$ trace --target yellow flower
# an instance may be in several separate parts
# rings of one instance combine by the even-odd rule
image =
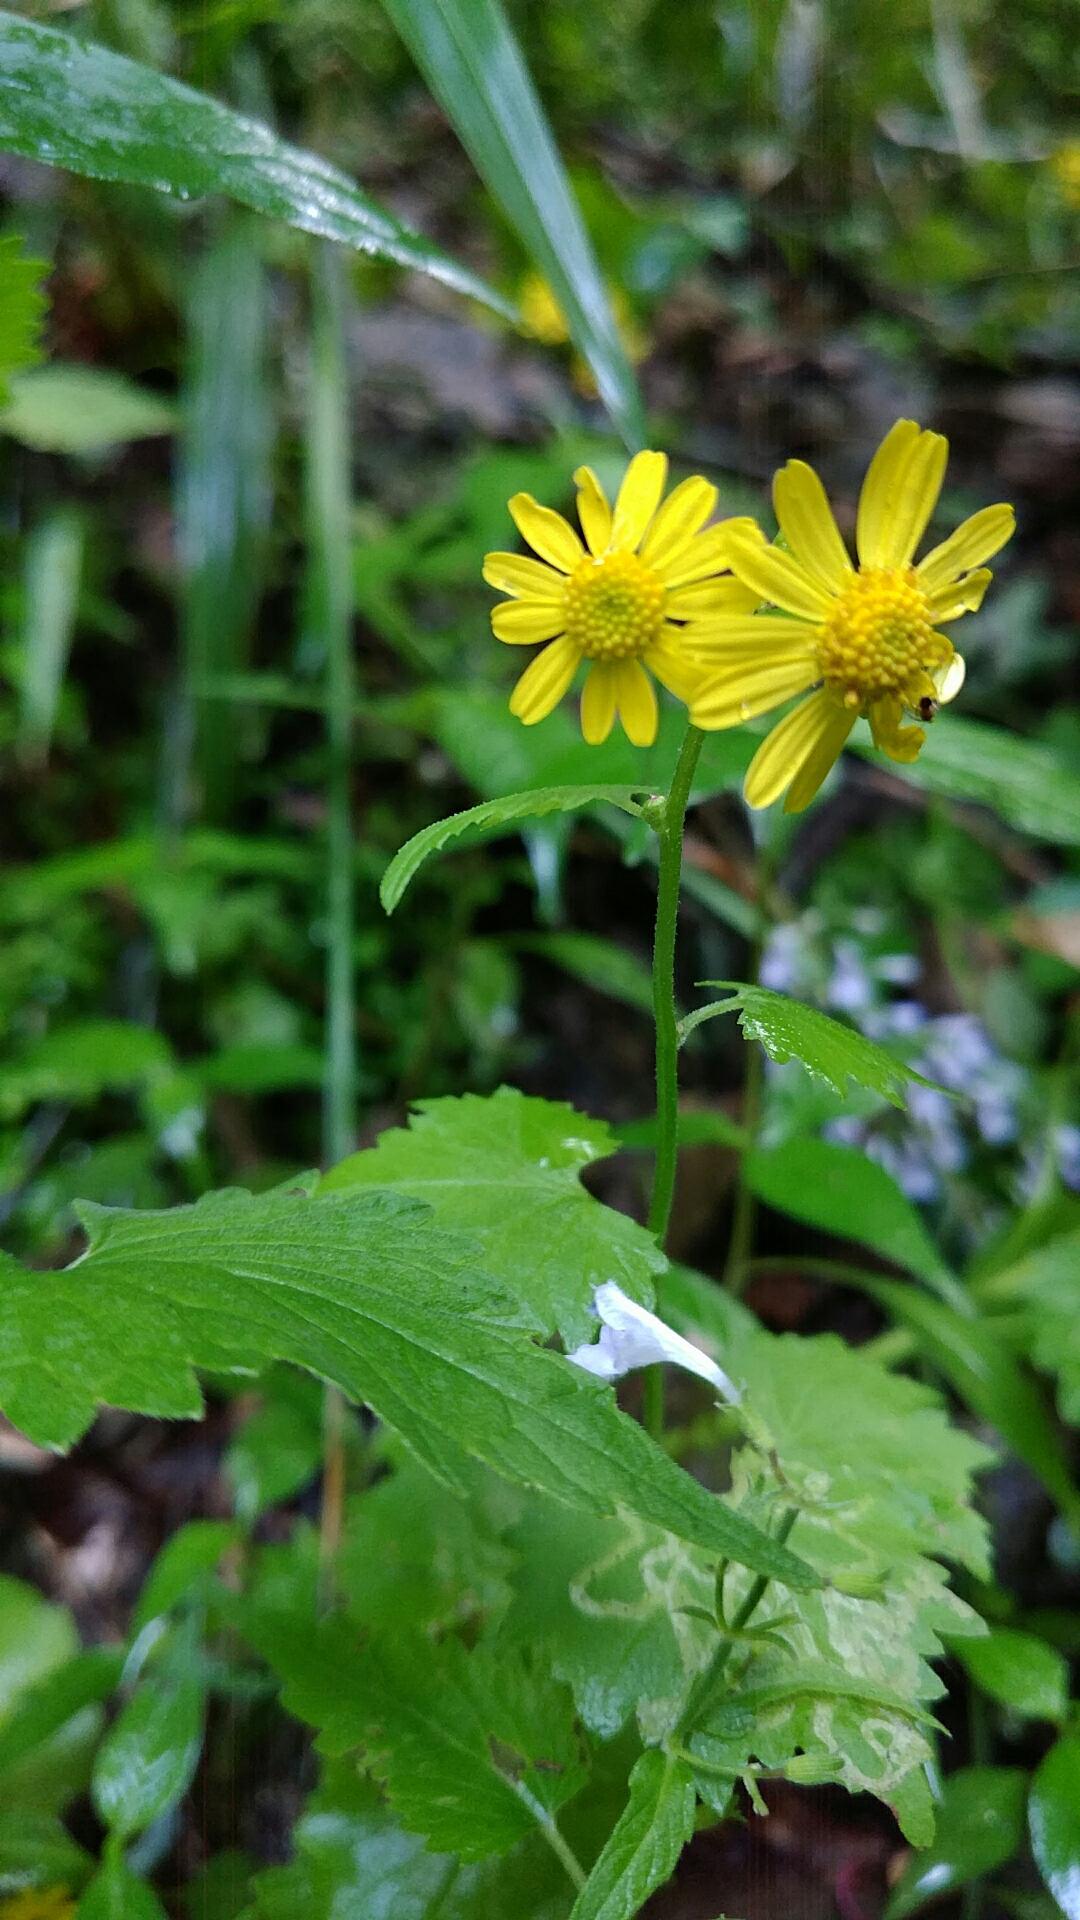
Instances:
[[[717,490],[700,476],[686,479],[661,506],[668,464],[664,454],[646,450],[631,460],[612,512],[594,472],[585,466],[575,472],[578,512],[588,549],[563,517],[521,492],[509,501],[510,514],[540,560],[509,553],[488,553],[483,570],[487,583],[514,597],[492,609],[494,635],[508,645],[548,643],[519,679],[510,701],[511,711],[528,726],[546,718],[567,691],[582,660],[591,662],[581,701],[581,725],[586,742],[597,745],[606,740],[618,711],[632,744],[645,747],[655,740],[658,718],[656,695],[646,669],[679,698],[689,702],[702,673],[682,650],[683,623],[696,615],[749,611],[761,597],[732,578],[715,578],[727,565],[732,530],[753,528],[753,521],[729,521],[705,528],[717,504]]]
[[[811,695],[775,726],[751,762],[743,791],[750,806],[767,807],[787,789],[786,812],[805,809],[837,759],[858,716],[868,717],[875,744],[897,761],[913,762],[927,737],[921,726],[903,724],[905,713],[928,722],[962,687],[965,663],[935,622],[949,622],[979,607],[992,573],[983,565],[1011,536],[1015,523],[1012,507],[1000,503],[977,512],[915,566],[912,559],[939,496],[949,448],[944,438],[901,419],[878,448],[864,480],[857,514],[858,569],[848,557],[820,481],[808,465],[793,459],[774,476],[774,504],[786,550],[768,545],[757,529],[734,528],[730,538],[731,567],[740,581],[781,613],[695,620],[683,643],[709,670],[691,705],[691,721],[705,729],[723,729],[750,719],[805,691]]]
[[[0,1903],[0,1920],[72,1920],[76,1912],[76,1903],[65,1886],[55,1886],[45,1889],[27,1889]]]
[[[1069,207],[1080,208],[1080,142],[1070,141],[1060,146],[1050,157],[1048,165],[1063,200]]]
[[[531,268],[523,277],[517,290],[522,332],[550,348],[569,344],[570,332],[564,313],[549,284],[537,270]],[[621,287],[608,283],[607,292],[617,330],[628,357],[636,366],[650,350],[648,336],[638,322]],[[574,361],[575,380],[595,392],[595,383],[585,363],[575,356]]]

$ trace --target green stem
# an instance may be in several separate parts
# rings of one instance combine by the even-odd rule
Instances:
[[[682,859],[683,828],[690,790],[705,734],[700,729],[688,724],[659,831],[659,877],[653,960],[653,998],[656,1034],[657,1145],[654,1184],[647,1224],[662,1246],[670,1218],[676,1174],[678,1138],[678,1040],[674,982],[674,964]]]
[[[688,723],[672,783],[657,830],[659,843],[659,873],[653,959],[653,999],[655,1023],[655,1064],[657,1119],[657,1141],[654,1180],[647,1225],[663,1248],[672,1209],[678,1156],[678,1039],[674,973],[685,815],[692,783],[705,733]],[[658,1441],[664,1430],[664,1378],[661,1364],[644,1369],[644,1427]]]
[[[770,1575],[758,1574],[730,1624],[730,1634],[723,1634],[706,1667],[701,1670],[691,1688],[684,1708],[673,1733],[673,1739],[680,1741],[693,1730],[694,1724],[713,1696],[736,1641],[736,1637],[748,1623],[761,1601],[769,1584]],[[798,1508],[786,1508],[783,1514],[775,1537],[781,1545],[787,1542],[798,1516]]]
[[[543,1837],[564,1868],[576,1891],[580,1893],[587,1881],[587,1875],[573,1851],[559,1829],[554,1819],[523,1783],[519,1780],[515,1785],[515,1790],[534,1818]]]
[[[744,1154],[739,1154],[739,1171],[729,1244],[723,1276],[723,1286],[736,1297],[742,1294],[749,1276],[748,1265],[754,1241],[757,1212],[756,1196],[745,1177]],[[750,1041],[749,1047],[742,1119],[743,1129],[753,1141],[760,1121],[764,1076],[764,1061],[762,1049],[756,1041]]]
[[[355,1014],[353,984],[353,843],[351,810],[350,757],[354,688],[351,624],[351,498],[343,282],[338,250],[326,242],[315,246],[312,275],[312,331],[307,433],[308,620],[310,632],[319,642],[325,669],[328,761],[327,784],[326,1006],[323,1105],[323,1158],[331,1165],[348,1155],[355,1143]],[[322,1611],[332,1604],[335,1566],[342,1528],[345,1481],[345,1406],[339,1389],[328,1384],[324,1391],[324,1445],[320,1545],[319,1600]]]

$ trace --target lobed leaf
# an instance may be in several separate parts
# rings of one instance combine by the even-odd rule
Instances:
[[[623,1507],[798,1585],[815,1578],[806,1567],[682,1473],[617,1406],[612,1392],[534,1341],[536,1321],[491,1280],[469,1269],[474,1242],[433,1229],[428,1208],[392,1194],[328,1195],[315,1201],[286,1191],[257,1198],[228,1191],[167,1213],[128,1213],[85,1205],[80,1211],[91,1240],[86,1252],[63,1273],[29,1273],[5,1256],[0,1297],[0,1402],[17,1425],[44,1444],[61,1447],[76,1439],[102,1401],[167,1418],[198,1417],[202,1404],[194,1368],[259,1371],[269,1358],[290,1359],[372,1408],[444,1482],[460,1484],[466,1455],[484,1460],[504,1477],[600,1514]]]
[[[353,180],[322,158],[279,139],[268,127],[175,80],[106,48],[0,11],[0,147],[90,177],[148,187],[187,199],[220,192],[268,217],[430,275],[451,288],[513,318],[513,309],[477,276],[442,253],[358,189]]]
[[[578,812],[598,802],[607,802],[636,817],[642,812],[634,796],[642,789],[633,787],[593,785],[542,788],[489,801],[436,822],[412,837],[396,854],[387,867],[380,886],[380,897],[386,913],[392,913],[421,866],[450,842],[465,835],[490,838],[521,820],[557,813]]]
[[[602,1206],[582,1187],[581,1168],[618,1150],[618,1144],[605,1123],[586,1116],[564,1103],[546,1102],[504,1086],[488,1099],[469,1094],[418,1102],[407,1128],[382,1132],[375,1147],[351,1156],[324,1176],[319,1192],[346,1192],[378,1187],[428,1203],[437,1227],[468,1232],[482,1249],[484,1270],[526,1301],[547,1334],[558,1331],[569,1349],[587,1341],[596,1329],[591,1305],[595,1287],[612,1278],[641,1305],[652,1306],[654,1277],[666,1266],[652,1236],[626,1216]]]
[[[562,307],[571,337],[594,374],[599,394],[632,452],[643,446],[645,432],[641,398],[618,331],[582,217],[527,68],[498,0],[383,0],[388,13],[495,200],[501,206]]]
[[[730,981],[703,981],[699,985],[734,989],[729,999],[695,1010],[680,1023],[680,1041],[704,1021],[728,1012],[737,1012],[745,1038],[758,1041],[772,1060],[782,1064],[798,1058],[811,1074],[823,1079],[841,1098],[847,1094],[849,1080],[882,1096],[896,1107],[904,1106],[903,1087],[910,1079],[927,1086],[932,1084],[853,1028],[847,1027],[818,1010],[771,989]]]

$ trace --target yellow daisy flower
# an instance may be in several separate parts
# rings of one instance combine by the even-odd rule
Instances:
[[[76,1912],[76,1903],[65,1886],[54,1886],[44,1889],[26,1889],[0,1902],[0,1920],[72,1920]]]
[[[890,430],[871,462],[860,494],[856,533],[859,567],[848,557],[819,478],[807,464],[793,459],[774,476],[773,499],[786,551],[743,526],[733,529],[728,546],[735,575],[779,613],[695,620],[683,643],[709,670],[690,706],[691,722],[705,729],[726,729],[759,715],[804,692],[811,695],[779,722],[759,748],[747,773],[744,790],[749,805],[765,808],[787,789],[786,812],[806,808],[840,753],[858,716],[869,719],[875,745],[899,762],[914,762],[926,738],[923,727],[903,724],[905,713],[928,723],[963,684],[964,661],[938,627],[978,608],[992,576],[983,564],[1007,542],[1016,525],[1011,505],[992,505],[974,514],[915,566],[912,560],[940,493],[949,448],[945,438],[902,419]]]
[[[1080,208],[1080,142],[1070,141],[1058,147],[1049,159],[1048,166],[1064,202],[1071,208]]]
[[[575,471],[578,512],[587,547],[563,517],[522,492],[510,499],[509,513],[540,560],[509,553],[488,553],[482,571],[488,584],[514,597],[492,609],[494,636],[511,646],[547,643],[515,685],[510,710],[528,726],[547,717],[567,691],[582,660],[591,662],[581,701],[581,727],[587,743],[600,744],[607,738],[618,712],[630,741],[637,746],[652,745],[658,727],[657,699],[648,673],[685,702],[695,693],[703,670],[683,650],[684,623],[696,616],[748,612],[761,596],[731,577],[715,578],[728,565],[732,534],[754,528],[753,520],[731,520],[706,528],[718,500],[717,490],[700,476],[686,479],[661,506],[668,466],[666,455],[646,450],[631,460],[612,511],[594,472],[586,466]]]

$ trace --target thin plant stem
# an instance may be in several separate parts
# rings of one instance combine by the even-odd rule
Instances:
[[[518,1796],[528,1808],[545,1840],[564,1868],[576,1891],[580,1892],[586,1884],[587,1875],[556,1823],[555,1819],[521,1781],[517,1781],[514,1786]]]
[[[666,1236],[674,1194],[678,1149],[678,1039],[674,973],[685,815],[693,779],[704,738],[703,731],[688,723],[670,789],[657,830],[659,842],[659,874],[653,960],[657,1141],[654,1180],[647,1224],[662,1248]],[[652,1437],[659,1440],[664,1427],[664,1385],[662,1367],[658,1364],[644,1370],[644,1424]]]
[[[737,1297],[746,1285],[746,1265],[753,1248],[757,1217],[757,1200],[745,1176],[745,1155],[740,1154],[731,1232],[723,1276],[723,1286]],[[749,1041],[743,1111],[743,1128],[753,1142],[760,1124],[764,1085],[764,1057],[759,1042]],[[756,890],[758,913],[758,930],[752,946],[750,980],[757,983],[768,923],[767,913],[773,878],[773,859],[771,845],[766,845],[758,859]]]
[[[355,1015],[353,981],[353,848],[350,778],[350,755],[354,690],[351,625],[351,500],[343,280],[338,250],[326,242],[313,248],[311,353],[307,430],[308,623],[322,654],[326,689],[328,768],[327,776],[326,997],[323,1105],[323,1158],[331,1165],[350,1153],[355,1143]],[[345,1406],[339,1389],[329,1383],[324,1390],[323,1430],[324,1440],[319,1569],[319,1610],[332,1604],[336,1559],[341,1536],[345,1479]]]
[[[672,1737],[680,1741],[691,1731],[696,1720],[709,1701],[720,1681],[738,1635],[749,1622],[765,1594],[771,1577],[760,1573],[753,1582],[730,1624],[730,1633],[722,1636],[709,1661],[696,1678]],[[775,1537],[780,1544],[786,1544],[798,1516],[798,1508],[786,1508],[781,1518]]]

